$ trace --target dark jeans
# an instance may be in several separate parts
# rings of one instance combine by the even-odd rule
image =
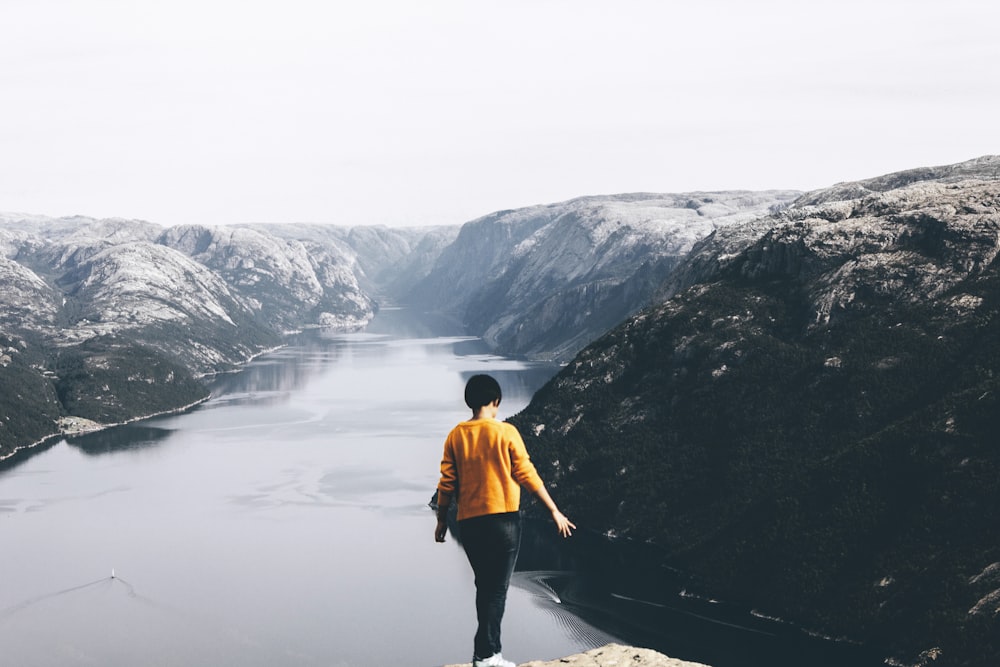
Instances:
[[[464,520],[460,524],[460,534],[462,543],[475,575],[478,628],[475,636],[474,647],[474,658],[485,659],[501,651],[501,625],[510,579],[517,559],[521,538],[521,518],[518,512],[487,515]]]

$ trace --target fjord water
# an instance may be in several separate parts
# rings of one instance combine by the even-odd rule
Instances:
[[[430,665],[467,661],[475,622],[471,573],[459,544],[433,542],[434,517],[427,504],[435,487],[444,434],[467,415],[461,394],[467,377],[480,371],[495,374],[505,388],[504,415],[517,411],[555,370],[552,366],[523,363],[486,354],[480,341],[441,334],[402,311],[384,311],[364,333],[308,332],[236,373],[215,379],[212,399],[186,414],[162,417],[59,443],[0,472],[0,643],[4,665],[77,665],[323,665],[327,666]],[[513,589],[504,634],[510,656],[521,661],[569,654],[611,638],[581,623],[567,622],[542,590]]]
[[[436,484],[443,437],[454,423],[468,417],[461,395],[467,377],[483,371],[497,376],[505,391],[500,417],[516,413],[558,368],[489,355],[480,340],[453,335],[454,329],[402,310],[384,310],[363,333],[306,332],[237,373],[216,377],[211,400],[184,414],[161,417],[58,443],[0,471],[0,664],[24,666],[221,666],[427,667],[469,660],[475,623],[472,575],[458,542],[433,543],[434,516],[427,506]],[[656,567],[643,571],[618,550],[600,555],[606,544],[577,518],[582,529],[568,542],[556,540],[549,526],[529,523],[504,622],[504,654],[517,662],[561,657],[615,640],[651,646],[674,656],[722,667],[859,667],[881,663],[842,645],[810,639],[797,629],[769,622],[713,601],[677,596],[684,582],[662,583]]]

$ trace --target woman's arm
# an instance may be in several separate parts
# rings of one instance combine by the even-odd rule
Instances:
[[[569,537],[572,533],[572,529],[576,529],[576,526],[564,515],[560,511],[544,486],[538,487],[535,491],[535,495],[547,508],[550,512],[559,532],[562,537]]]

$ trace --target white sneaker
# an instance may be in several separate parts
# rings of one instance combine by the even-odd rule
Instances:
[[[473,667],[516,667],[515,663],[504,659],[500,653],[497,653],[486,659],[474,659],[473,663]]]

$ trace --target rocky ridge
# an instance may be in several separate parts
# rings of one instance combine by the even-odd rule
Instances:
[[[1000,561],[1000,456],[995,435],[1000,427],[1000,182],[997,178],[998,157],[942,168],[915,171],[808,195],[771,216],[718,230],[696,246],[661,288],[659,300],[583,350],[515,419],[539,467],[568,513],[612,538],[651,543],[663,562],[688,573],[692,589],[758,609],[826,636],[844,637],[879,649],[894,665],[991,665],[1000,653],[1000,598],[994,574]]]
[[[695,244],[714,230],[742,224],[785,206],[801,193],[790,191],[744,192],[746,191],[669,194],[640,194],[588,197],[555,204],[498,212],[465,224],[454,242],[443,250],[428,275],[407,295],[407,300],[425,308],[449,313],[464,323],[473,334],[482,336],[495,350],[508,354],[563,360],[643,306]]]

